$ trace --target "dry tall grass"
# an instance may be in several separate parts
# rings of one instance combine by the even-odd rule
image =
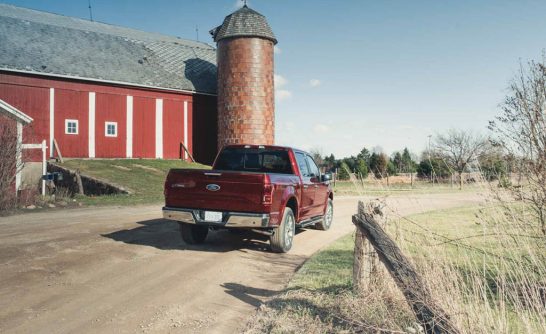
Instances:
[[[474,228],[465,228],[452,221],[450,226],[441,228],[428,228],[427,224],[434,224],[435,217],[428,218],[431,222],[421,223],[397,215],[396,208],[390,208],[391,217],[395,217],[387,226],[388,231],[396,240],[401,249],[412,259],[438,303],[442,305],[463,333],[546,333],[546,238],[541,234],[539,222],[533,220],[533,216],[525,204],[509,200],[510,196],[495,183],[489,183],[482,178],[478,181],[487,204],[476,212],[472,220],[474,224]]]
[[[520,202],[510,202],[497,185],[478,180],[486,202],[483,207],[465,211],[456,222],[443,214],[427,214],[418,220],[401,217],[394,208],[387,208],[388,221],[386,229],[406,255],[411,259],[439,305],[443,307],[462,333],[546,333],[546,238],[541,234],[539,224],[530,220],[528,208]],[[340,332],[391,333],[415,333],[420,331],[402,295],[390,277],[384,272],[377,279],[374,288],[360,295],[353,294],[350,283],[343,283],[348,276],[336,278],[331,270],[316,274],[321,267],[336,261],[347,261],[353,253],[336,251],[335,247],[320,254],[315,262],[311,261],[312,270],[302,268],[303,273],[288,288],[286,292],[266,303],[247,329],[249,333],[265,332],[324,333]],[[314,278],[301,278],[305,275],[312,276],[314,270]],[[360,183],[354,183],[355,188],[361,187]]]

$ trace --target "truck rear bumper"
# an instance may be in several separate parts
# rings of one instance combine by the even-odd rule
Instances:
[[[222,212],[222,221],[208,221],[204,219],[206,210],[163,207],[163,218],[191,224],[196,224],[213,226],[239,228],[259,228],[268,227],[270,218],[270,214],[264,214],[236,212]]]

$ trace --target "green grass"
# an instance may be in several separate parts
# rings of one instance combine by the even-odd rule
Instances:
[[[336,291],[340,289],[350,289],[352,285],[353,249],[354,245],[354,233],[336,241],[323,250],[319,252],[308,260],[304,264],[289,283],[289,288],[312,290],[319,290]]]
[[[163,188],[166,175],[170,168],[197,168],[210,169],[209,166],[177,160],[127,159],[95,159],[91,160],[79,159],[70,159],[59,165],[74,170],[79,169],[81,173],[116,184],[130,190],[133,194],[127,195],[85,196],[77,196],[77,199],[87,205],[131,205],[159,203],[163,200]]]

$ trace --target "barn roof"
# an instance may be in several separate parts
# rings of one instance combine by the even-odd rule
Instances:
[[[71,78],[177,90],[183,90],[216,94],[216,52],[214,47],[204,43],[91,21],[12,6],[0,3],[0,70],[17,71],[43,75],[67,77]]]
[[[210,31],[213,36],[215,43],[224,38],[237,37],[259,37],[269,39],[276,45],[277,41],[265,17],[261,14],[249,8],[245,4],[242,8],[225,17],[222,25]]]

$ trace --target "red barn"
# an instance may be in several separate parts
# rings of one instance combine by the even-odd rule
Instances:
[[[216,49],[204,43],[69,17],[0,4],[0,98],[32,118],[33,122],[23,130],[23,143],[36,143],[46,140],[50,149],[55,139],[64,157],[85,158],[151,158],[180,159],[179,143],[183,142],[198,161],[210,164],[215,154],[217,142]],[[54,152],[48,148],[47,156],[54,157]]]

